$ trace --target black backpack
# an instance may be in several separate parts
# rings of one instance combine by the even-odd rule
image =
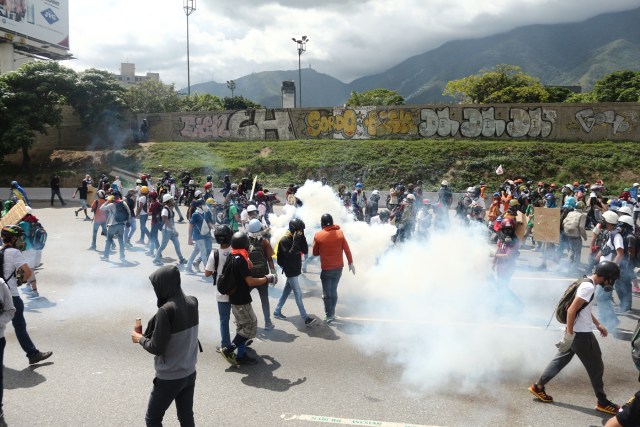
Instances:
[[[122,200],[115,203],[116,206],[115,211],[115,223],[119,224],[123,224],[127,222],[129,219],[129,213],[124,205],[124,203]]]
[[[5,282],[6,284],[16,273],[14,270],[12,273],[9,277],[5,278],[4,275],[4,253],[7,248],[6,246],[0,249],[0,278],[2,278]],[[20,285],[19,281],[18,283],[18,287]]]
[[[250,244],[248,252],[248,255],[251,262],[253,264],[250,270],[252,277],[262,277],[269,273],[269,269],[262,245],[262,237],[258,238],[250,237]]]
[[[571,305],[576,296],[578,287],[583,283],[587,281],[593,284],[593,281],[585,276],[580,279],[569,285],[560,299],[556,307],[555,314],[556,320],[562,324],[567,324],[567,315],[569,306]],[[576,314],[576,318],[580,311],[586,307],[593,299],[595,294],[595,290],[587,304],[583,304]]]
[[[217,248],[213,250],[214,258],[214,271],[212,276],[213,282],[213,286],[217,285],[218,270],[219,264],[219,251]]]
[[[233,276],[233,259],[241,255],[237,255],[230,254],[225,261],[221,274],[215,279],[217,289],[220,294],[232,296],[236,290],[236,283]]]
[[[48,235],[46,231],[40,222],[30,223],[30,230],[32,245],[34,249],[39,250],[43,249],[47,240]]]

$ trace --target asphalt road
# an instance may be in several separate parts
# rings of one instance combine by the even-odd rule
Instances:
[[[539,271],[540,253],[524,249],[511,287],[525,304],[524,316],[514,323],[507,317],[490,317],[464,321],[454,308],[435,323],[406,321],[405,331],[423,331],[424,338],[407,347],[400,337],[388,339],[388,352],[366,351],[380,346],[375,329],[404,320],[371,311],[358,303],[358,282],[343,280],[338,314],[343,318],[332,326],[305,327],[291,298],[285,307],[286,321],[275,320],[276,330],[261,329],[251,351],[259,360],[258,365],[232,369],[213,349],[219,342],[214,287],[200,276],[183,276],[184,292],[197,296],[200,303],[200,340],[205,350],[199,357],[194,411],[198,426],[313,426],[319,423],[390,426],[600,426],[609,418],[593,410],[596,402],[586,374],[576,359],[546,388],[557,400],[553,405],[537,402],[527,389],[554,354],[553,344],[561,336],[558,323],[544,329],[558,295],[574,277],[559,272],[553,263],[548,271]],[[89,251],[91,223],[73,215],[74,205],[54,209],[43,205],[34,210],[50,233],[38,277],[41,299],[26,301],[28,330],[38,349],[54,351],[51,359],[30,367],[9,325],[4,361],[4,409],[9,426],[83,426],[142,425],[154,373],[152,356],[129,340],[135,317],[142,317],[144,324],[156,312],[155,297],[147,276],[155,269],[140,244],[127,253],[128,264],[100,262],[98,252]],[[485,376],[468,383],[455,376],[433,388],[424,386],[448,364],[444,359],[437,363],[427,354],[437,332],[454,326],[453,340],[464,341],[473,328],[486,327],[497,341],[511,339],[518,359],[505,362],[503,346],[494,356],[492,348],[470,341],[466,351],[447,354],[471,373],[497,360]],[[628,335],[622,332],[615,337],[599,338],[605,361],[605,386],[611,400],[625,402],[638,389],[637,374],[630,359]],[[317,264],[311,266],[302,286],[307,312],[319,316],[323,312]],[[186,224],[178,225],[185,257],[191,252],[186,243]],[[632,331],[636,316],[622,317],[621,328]],[[270,291],[272,311],[283,286],[282,282]],[[178,425],[173,406],[165,417],[166,425]],[[263,323],[257,295],[253,304],[261,327]],[[393,355],[408,355],[410,370]],[[164,255],[176,260],[172,249]],[[529,349],[524,358],[519,346]],[[398,282],[404,278],[399,268]],[[432,266],[424,267],[426,276]]]

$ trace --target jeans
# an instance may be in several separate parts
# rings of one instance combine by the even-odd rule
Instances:
[[[14,296],[12,298],[16,311],[12,320],[12,324],[14,328],[16,336],[22,349],[25,351],[27,358],[39,352],[31,340],[26,327],[26,321],[24,317],[24,304],[22,300],[19,296]]]
[[[184,220],[184,218],[179,208],[179,205],[176,203],[173,207],[173,208],[178,215],[180,220]]]
[[[125,257],[124,236],[125,228],[124,224],[115,224],[107,227],[107,236],[104,253],[104,258],[109,258],[110,249],[113,243],[114,235],[118,241],[120,255],[120,259],[124,259]]]
[[[206,249],[205,239],[201,239],[199,240],[193,240],[194,248],[188,260],[187,264],[187,268],[190,269],[192,268],[191,265],[195,260],[197,255],[200,254],[201,258],[206,261],[209,258],[205,256],[207,254]]]
[[[55,205],[54,204],[54,197],[57,195],[60,201],[61,205],[66,205],[66,204],[62,198],[60,191],[60,189],[51,189],[51,206]]]
[[[322,270],[320,275],[323,291],[323,299],[325,310],[325,315],[328,317],[335,317],[335,309],[338,299],[337,288],[342,272],[342,267],[337,269],[327,270]]]
[[[231,313],[231,304],[228,302],[217,302],[220,322],[221,347],[231,348],[231,343],[229,325]]]
[[[162,243],[156,253],[154,260],[154,262],[161,262],[162,256],[162,252],[167,246],[170,240],[173,244],[176,252],[179,258],[179,260],[183,260],[184,258],[180,250],[179,241],[177,237],[172,230],[164,229],[162,232]]]
[[[166,411],[174,400],[176,405],[177,415],[181,427],[195,426],[193,411],[193,400],[196,376],[196,371],[187,377],[175,380],[162,380],[155,377],[153,381],[154,386],[151,393],[145,418],[146,425],[149,427],[154,426],[162,426],[162,420]]]
[[[125,236],[125,241],[129,243],[134,234],[137,229],[136,221],[136,217],[131,217],[128,222],[127,224]]]
[[[605,292],[603,286],[596,286],[595,297],[594,297],[597,303],[597,318],[605,327],[608,331],[614,331],[619,323],[619,321],[614,311],[612,297],[612,292]]]
[[[0,413],[2,413],[3,399],[3,362],[4,352],[6,344],[6,340],[3,336],[1,339],[0,337]]]
[[[301,316],[305,321],[308,317],[302,299],[302,295],[299,283],[299,276],[292,277],[288,277],[284,288],[281,296],[275,309],[275,313],[280,313],[287,299],[293,290],[295,301]]]
[[[271,318],[269,297],[268,293],[269,289],[269,284],[265,284],[254,287],[258,291],[261,302],[261,305],[264,317],[265,325],[271,323]]]
[[[150,238],[150,232],[147,227],[146,224],[148,219],[148,215],[141,215],[139,216],[140,228],[140,232],[141,230],[140,237],[140,241],[144,243],[144,240],[145,236],[149,238]]]
[[[150,240],[149,250],[152,255],[154,254],[154,250],[155,250],[159,249],[160,245],[160,243],[158,239],[159,225],[158,223],[151,225],[151,229],[149,238]]]
[[[627,311],[631,309],[632,303],[632,284],[631,279],[627,273],[623,271],[620,278],[615,283],[614,288],[617,294],[620,301],[620,305],[619,307],[620,311]]]
[[[92,238],[92,242],[91,247],[95,249],[96,247],[97,232],[99,228],[101,228],[104,235],[108,235],[107,234],[106,222],[95,222],[94,220],[93,225]]]

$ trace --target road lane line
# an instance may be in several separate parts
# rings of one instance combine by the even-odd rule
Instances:
[[[311,415],[302,414],[298,415],[290,413],[281,414],[281,418],[285,421],[298,420],[313,422],[326,423],[345,425],[371,426],[388,427],[441,427],[443,426],[428,425],[424,425],[401,423],[380,421],[368,420],[351,419],[335,417]]]
[[[477,328],[478,327],[512,329],[522,329],[543,330],[548,329],[542,326],[537,326],[522,324],[503,324],[487,323],[465,322],[454,322],[435,320],[419,320],[397,319],[374,318],[362,317],[346,317],[340,316],[337,321],[343,320],[367,322],[396,323],[421,324],[438,325],[446,325]]]

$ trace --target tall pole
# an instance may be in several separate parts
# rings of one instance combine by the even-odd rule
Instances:
[[[299,107],[302,108],[302,90],[301,69],[301,57],[302,53],[306,51],[306,44],[310,39],[305,35],[299,39],[293,38],[291,39],[297,44],[297,48],[299,59]]]
[[[234,98],[234,91],[236,87],[236,84],[234,80],[231,80],[227,81],[227,86],[229,90],[230,88],[231,94],[231,98]]]
[[[188,88],[188,96],[190,96],[190,51],[189,46],[190,48],[189,35],[189,17],[196,9],[196,0],[183,0],[183,8],[185,12],[186,16],[187,24],[187,66]]]

